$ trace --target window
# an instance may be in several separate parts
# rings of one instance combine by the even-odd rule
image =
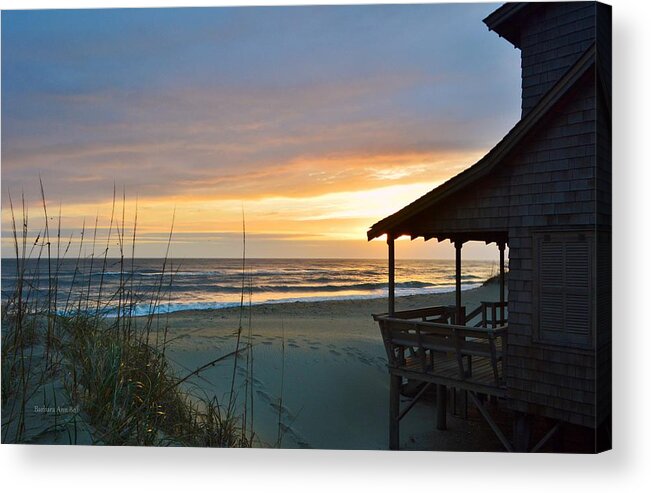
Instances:
[[[548,233],[535,233],[534,238],[534,319],[536,339],[540,342],[583,347],[590,347],[593,340],[593,294],[594,239],[592,232],[552,232]]]

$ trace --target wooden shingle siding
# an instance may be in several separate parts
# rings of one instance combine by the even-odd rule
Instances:
[[[596,188],[597,228],[597,289],[596,293],[597,307],[595,312],[597,328],[597,349],[596,362],[598,370],[596,377],[596,390],[597,424],[606,421],[611,413],[612,391],[612,259],[611,209],[612,205],[612,176],[611,121],[609,111],[609,102],[611,98],[611,7],[599,3],[597,10],[597,28],[598,32],[597,51],[597,63],[599,95],[597,99]]]
[[[534,276],[532,239],[535,231],[556,230],[584,230],[594,228],[596,218],[595,167],[596,124],[594,74],[590,73],[572,93],[571,100],[548,121],[545,126],[533,135],[525,148],[508,163],[511,174],[511,211],[509,234],[509,338],[507,380],[509,391],[509,405],[517,410],[564,420],[577,424],[594,426],[595,414],[595,354],[593,349],[579,349],[536,342],[533,329],[537,307],[533,301]],[[525,209],[533,204],[541,207]]]
[[[508,233],[509,255],[509,333],[507,379],[509,408],[527,413],[546,416],[581,425],[595,427],[610,415],[611,383],[610,373],[611,333],[611,160],[610,91],[611,24],[610,7],[591,2],[560,2],[534,6],[518,19],[517,35],[512,38],[521,50],[522,84],[522,111],[524,117],[592,45],[597,44],[596,68],[585,75],[546,122],[531,135],[519,153],[508,159],[496,174],[505,173],[510,177],[510,212]],[[592,269],[593,284],[590,289],[593,308],[577,305],[570,318],[592,317],[591,329],[596,333],[586,347],[548,343],[537,339],[534,330],[538,308],[534,294],[534,234],[540,231],[593,231],[591,266],[583,265],[582,269]],[[514,28],[499,26],[506,33]]]
[[[507,231],[510,211],[508,194],[509,188],[509,181],[507,175],[498,175],[485,181],[482,185],[452,196],[444,201],[437,212],[436,216],[433,216],[426,211],[408,224],[409,231],[417,231],[421,234],[444,231],[450,232],[487,231]]]
[[[606,85],[606,90],[609,96],[611,92],[612,64],[612,10],[609,5],[598,3],[597,8],[597,62],[602,78]]]
[[[522,115],[526,114],[551,87],[576,61],[587,48],[595,41],[596,31],[596,4],[592,2],[558,2],[533,11],[522,24],[520,33],[522,78]]]

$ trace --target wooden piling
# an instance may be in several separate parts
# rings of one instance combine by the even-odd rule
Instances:
[[[399,450],[399,430],[400,396],[400,392],[402,381],[402,377],[394,375],[390,375],[390,397],[389,420],[389,444],[391,450]]]
[[[437,388],[436,415],[436,424],[437,430],[446,430],[447,428],[446,420],[447,408],[447,386],[438,383]]]
[[[530,448],[531,430],[531,415],[522,413],[518,413],[515,417],[513,424],[513,448],[515,452],[528,452]]]

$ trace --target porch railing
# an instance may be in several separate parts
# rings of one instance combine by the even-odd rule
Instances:
[[[506,397],[507,392],[505,378],[508,325],[506,321],[506,303],[492,303],[488,302],[467,314],[464,307],[442,306],[407,310],[372,316],[379,323],[388,359],[390,380],[389,417],[389,444],[392,449],[399,448],[399,423],[431,386],[436,385],[436,425],[439,430],[446,429],[447,388],[453,388],[455,409],[457,390],[462,390],[462,409],[467,413],[467,399],[470,398],[507,450],[513,450],[509,441],[491,417],[483,402],[483,396]],[[418,383],[420,389],[401,411],[400,395],[403,391],[405,379]]]
[[[489,387],[494,387],[495,393],[504,387],[504,375],[508,329],[505,314],[506,303],[494,302],[486,302],[466,315],[462,309],[463,324],[481,316],[480,320],[472,326],[454,323],[457,313],[455,306],[442,306],[400,311],[390,316],[386,314],[374,315],[374,319],[379,323],[391,372],[427,374],[436,383],[440,383],[483,391],[487,391]]]
[[[465,321],[464,325],[471,325],[474,327],[492,327],[494,328],[506,325],[508,321],[507,312],[508,302],[482,302],[479,306],[465,316]],[[472,321],[480,315],[482,315],[478,322],[472,324]]]

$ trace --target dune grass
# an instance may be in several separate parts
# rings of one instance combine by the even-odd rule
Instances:
[[[176,372],[165,353],[169,343],[166,316],[161,306],[174,280],[174,269],[169,257],[173,225],[170,229],[166,256],[161,261],[161,272],[154,291],[142,292],[134,281],[135,248],[137,237],[137,206],[132,225],[126,226],[126,196],[122,194],[122,211],[114,195],[105,241],[100,245],[98,217],[92,231],[80,230],[72,280],[63,290],[60,274],[64,259],[69,257],[75,238],[62,239],[61,213],[53,227],[47,201],[41,184],[43,226],[35,233],[29,232],[29,209],[22,198],[19,221],[10,196],[16,276],[11,295],[2,301],[2,443],[85,443],[115,445],[162,445],[228,447],[249,447],[254,439],[252,397],[253,348],[249,329],[243,338],[244,314],[240,318],[235,349],[182,376]],[[224,404],[215,396],[193,391],[189,381],[206,369],[230,358],[234,359],[233,376],[237,368],[238,356],[246,355],[246,397],[240,406],[234,384]],[[119,270],[119,286],[112,292],[107,291],[105,278],[109,268]],[[245,271],[243,254],[242,315],[245,309]],[[147,307],[147,316],[135,317],[136,307]],[[117,245],[118,258],[108,257],[113,245]]]

